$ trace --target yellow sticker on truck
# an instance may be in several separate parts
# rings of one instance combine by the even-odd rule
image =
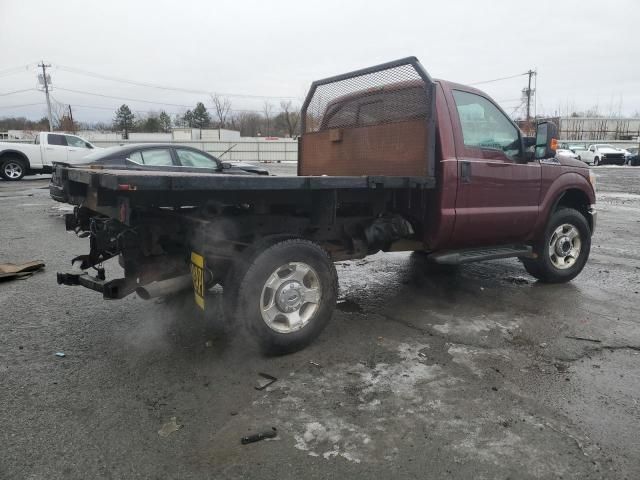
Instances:
[[[191,254],[191,270],[195,301],[195,302],[203,311],[205,308],[205,278],[204,280],[205,262],[204,257],[197,253],[193,252]]]

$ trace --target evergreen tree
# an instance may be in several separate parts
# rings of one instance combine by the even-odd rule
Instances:
[[[198,102],[195,108],[192,113],[193,117],[191,126],[195,128],[205,128],[209,126],[211,120],[210,115],[202,102]]]
[[[182,118],[182,122],[184,126],[190,127],[190,128],[194,126],[193,123],[193,113],[191,110],[187,110],[184,114]]]
[[[128,139],[129,131],[133,128],[135,117],[128,106],[124,104],[116,111],[116,115],[113,122],[115,129],[123,131],[123,139]]]
[[[164,110],[162,110],[159,116],[159,118],[160,128],[162,132],[167,133],[171,130],[172,123],[171,118]]]

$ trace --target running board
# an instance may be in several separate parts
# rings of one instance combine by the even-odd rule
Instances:
[[[476,248],[456,250],[451,250],[434,253],[428,256],[429,260],[433,261],[434,263],[455,265],[489,260],[518,257],[533,258],[534,256],[531,246],[521,245],[508,245],[504,246]]]

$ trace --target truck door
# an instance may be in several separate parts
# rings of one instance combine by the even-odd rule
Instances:
[[[48,133],[50,134],[46,134],[47,140],[46,144],[41,146],[44,148],[42,158],[43,156],[43,164],[51,165],[54,162],[67,162],[68,158],[66,135]]]
[[[90,148],[86,141],[79,137],[71,135],[65,135],[66,140],[68,147],[68,162],[72,164],[76,163],[91,152]]]
[[[590,162],[589,163],[594,161],[596,148],[595,145],[589,145],[588,149],[582,156],[583,161],[588,162]]]
[[[458,128],[454,128],[454,133],[458,163],[458,190],[456,200],[456,217],[453,238],[455,245],[462,246],[496,245],[504,243],[524,241],[532,231],[537,219],[541,178],[541,169],[538,161],[526,161],[520,131],[501,109],[488,98],[478,93],[454,89],[450,91],[449,104],[453,103],[452,120],[458,122]]]

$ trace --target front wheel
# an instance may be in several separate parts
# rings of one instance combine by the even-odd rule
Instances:
[[[543,239],[534,250],[537,255],[536,259],[521,259],[527,272],[542,282],[549,283],[561,283],[570,281],[578,275],[584,267],[589,256],[591,243],[591,230],[584,216],[577,210],[569,208],[560,208],[552,214],[547,225]]]
[[[597,157],[595,157],[593,163],[594,166],[599,166],[600,164],[600,159]]]
[[[328,323],[334,311],[338,292],[336,270],[327,253],[318,245],[310,241],[299,239],[290,239],[278,242],[254,253],[251,259],[242,266],[236,266],[241,270],[230,277],[234,280],[229,284],[225,284],[225,311],[245,323],[246,327],[256,338],[264,352],[278,354],[289,353],[301,349],[318,336]]]
[[[17,181],[22,179],[26,174],[27,167],[23,161],[17,158],[9,157],[0,162],[0,176],[4,179],[10,181]]]

